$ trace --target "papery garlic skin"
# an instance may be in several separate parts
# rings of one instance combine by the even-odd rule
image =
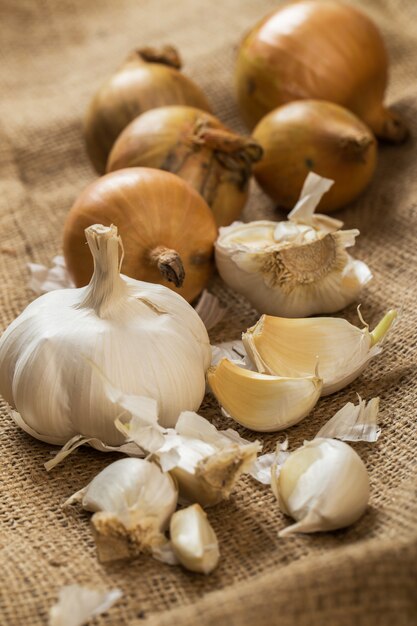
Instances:
[[[181,296],[162,286],[138,281],[119,274],[118,248],[120,244],[116,228],[96,225],[85,230],[94,257],[95,271],[90,284],[83,288],[52,291],[32,302],[8,328],[0,340],[0,392],[10,405],[16,408],[23,420],[39,439],[61,444],[78,434],[99,439],[107,445],[118,445],[125,440],[113,425],[118,410],[105,395],[101,378],[88,362],[93,361],[113,383],[123,391],[148,396],[157,400],[162,425],[173,425],[181,411],[198,409],[205,392],[205,371],[210,364],[211,352],[207,331],[197,313]]]
[[[96,514],[93,518],[93,523],[100,534],[125,534],[141,548],[145,549],[163,541],[162,532],[167,528],[170,518],[176,507],[178,496],[176,485],[170,475],[164,472],[154,463],[139,458],[125,458],[111,464],[94,477],[88,486],[70,498],[67,504],[79,498],[83,508]]]
[[[342,389],[358,377],[371,359],[382,351],[381,343],[396,317],[396,310],[388,312],[374,331],[370,333],[367,326],[361,329],[340,318],[325,317],[292,319],[263,315],[254,326],[248,329],[242,338],[247,354],[259,372],[277,376],[304,376],[318,367],[319,376],[323,379],[322,395],[327,395]]]
[[[118,589],[113,589],[109,591],[100,591],[75,584],[65,586],[60,589],[57,603],[50,608],[48,626],[82,626],[95,616],[108,611],[114,603],[118,601],[123,595],[122,591]]]
[[[274,376],[248,370],[238,366],[227,359],[222,359],[217,366],[208,368],[207,379],[210,387],[218,401],[228,414],[236,421],[247,428],[261,432],[272,432],[284,429],[299,422],[311,412],[320,397],[322,386],[322,380],[316,375],[307,375],[292,377]]]
[[[215,533],[209,522],[205,513],[198,503],[173,513],[170,523],[170,531],[171,545],[174,553],[182,565],[187,569],[194,572],[208,574],[214,570],[218,563],[220,556],[218,541]]]
[[[369,478],[365,465],[357,453],[346,443],[332,439],[317,438],[304,444],[301,448],[290,454],[277,474],[273,470],[271,486],[278,500],[281,510],[298,522],[280,532],[280,536],[298,532],[307,533],[332,530],[345,527],[357,521],[365,511],[369,500]]]

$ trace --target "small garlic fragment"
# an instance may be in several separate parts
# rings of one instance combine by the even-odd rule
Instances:
[[[171,545],[174,553],[182,565],[188,570],[199,573],[208,574],[214,570],[218,563],[220,555],[217,537],[207,518],[206,514],[198,503],[173,513],[170,523],[170,529]]]
[[[259,456],[253,466],[251,471],[249,472],[252,478],[265,485],[270,485],[272,480],[272,468],[274,467],[276,472],[284,464],[290,453],[288,450],[288,437],[281,443],[277,443],[275,452],[269,453]]]
[[[49,626],[81,626],[87,623],[91,618],[109,610],[114,603],[121,598],[122,594],[121,590],[115,589],[106,592],[88,588],[76,584],[64,586],[60,589],[57,603],[52,606],[49,613]]]
[[[222,359],[216,367],[210,367],[207,373],[207,380],[214,394],[221,405],[233,419],[247,428],[262,432],[269,432],[281,430],[299,422],[310,413],[320,396],[322,388],[322,380],[314,375],[299,377],[285,377],[268,375],[243,369],[227,359]]]
[[[303,446],[291,454],[277,472],[273,467],[271,485],[282,511],[293,518],[298,522],[279,532],[281,537],[297,532],[307,533],[332,530],[347,526],[358,520],[365,511],[369,498],[369,479],[365,465],[357,453],[346,443],[333,439],[317,438],[311,441],[305,442]]]
[[[149,551],[153,546],[164,543],[163,531],[167,528],[169,520],[176,507],[178,495],[176,486],[170,475],[162,472],[156,464],[142,459],[134,458],[125,458],[112,463],[99,473],[86,487],[69,498],[64,507],[79,499],[84,509],[93,512],[92,523],[100,537],[125,537],[140,551]]]
[[[315,369],[318,360],[319,375],[323,380],[322,395],[328,395],[345,387],[360,375],[370,360],[382,351],[381,343],[395,319],[397,314],[395,310],[390,310],[372,333],[367,326],[361,330],[343,319],[326,317],[290,319],[263,315],[256,324],[243,334],[243,342],[248,355],[259,371],[266,374],[291,377],[304,376]]]

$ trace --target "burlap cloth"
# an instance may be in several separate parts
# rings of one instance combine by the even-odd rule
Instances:
[[[361,234],[354,255],[369,262],[375,277],[362,299],[362,314],[372,325],[389,307],[401,307],[401,318],[380,359],[373,361],[359,380],[345,390],[323,400],[303,423],[288,430],[291,449],[313,435],[328,418],[358,391],[364,398],[380,395],[382,435],[377,443],[355,445],[369,469],[372,487],[370,509],[355,526],[335,533],[279,539],[276,533],[288,522],[279,511],[271,491],[246,477],[228,500],[208,512],[219,538],[222,556],[219,568],[206,578],[143,557],[129,564],[100,565],[97,559],[87,512],[62,513],[61,503],[118,455],[105,455],[83,448],[48,475],[43,467],[53,448],[32,439],[13,424],[3,402],[1,412],[1,515],[0,624],[18,626],[46,624],[48,611],[62,585],[76,583],[102,588],[120,587],[125,595],[107,614],[95,620],[94,624],[203,625],[256,625],[407,625],[417,622],[416,593],[416,503],[413,476],[415,453],[415,387],[416,269],[415,265],[417,185],[415,138],[402,147],[381,147],[377,174],[367,193],[353,206],[339,214],[348,227],[359,227]],[[27,261],[48,264],[60,248],[61,232],[67,209],[94,175],[85,155],[82,136],[82,117],[93,90],[118,66],[128,50],[140,44],[175,43],[186,61],[186,71],[205,89],[218,116],[235,129],[241,129],[233,96],[232,77],[235,47],[243,31],[277,4],[277,0],[225,0],[215,3],[204,0],[1,0],[0,147],[1,205],[0,240],[0,329],[4,329],[33,297],[27,287]],[[391,57],[391,80],[388,98],[406,117],[417,137],[417,85],[414,80],[417,63],[417,3],[413,0],[358,0],[382,28]],[[232,308],[224,323],[212,332],[212,340],[237,338],[258,316],[243,299],[232,294],[216,279],[212,290]],[[245,218],[274,215],[270,204],[255,190]],[[226,424],[212,398],[207,398],[201,411],[217,425]],[[263,437],[266,452],[273,449],[277,435]],[[344,314],[352,321],[356,319],[354,305]]]

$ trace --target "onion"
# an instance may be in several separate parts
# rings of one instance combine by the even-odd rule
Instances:
[[[251,128],[268,112],[287,102],[303,99],[317,99],[335,102],[351,110],[367,124],[378,137],[395,142],[404,141],[408,132],[402,120],[394,113],[382,105],[387,84],[388,60],[382,37],[373,22],[365,15],[353,7],[327,0],[302,0],[281,7],[256,25],[244,39],[240,47],[236,71],[238,101],[245,121]]]
[[[121,271],[126,275],[139,280],[164,284],[180,294],[190,302],[196,298],[207,283],[213,268],[213,245],[217,235],[217,229],[212,212],[200,195],[185,182],[173,174],[149,168],[130,168],[108,174],[88,186],[81,194],[68,214],[65,225],[63,247],[67,268],[77,287],[87,285],[93,273],[92,257],[86,245],[84,231],[88,226],[98,223],[108,226],[114,223],[123,242],[124,253]]]
[[[314,171],[321,176],[335,181],[333,186],[323,197],[319,205],[321,211],[329,212],[341,207],[355,199],[369,183],[375,170],[377,149],[375,138],[367,127],[353,113],[338,105],[323,101],[301,100],[280,107],[263,118],[252,134],[264,149],[264,158],[254,166],[254,174],[258,183],[269,196],[283,208],[291,209],[298,200],[305,178],[310,171]]]
[[[138,117],[125,128],[116,141],[110,154],[107,166],[108,172],[125,167],[140,166],[157,168],[173,172],[191,184],[203,197],[212,209],[218,226],[225,226],[237,219],[243,208],[248,196],[248,186],[252,163],[261,157],[262,151],[255,141],[232,133],[215,117],[199,109],[186,106],[167,106],[148,111]]]
[[[210,111],[210,107],[205,96],[198,86],[180,72],[181,61],[175,48],[167,46],[160,50],[152,48],[144,48],[133,51],[119,69],[98,90],[90,103],[85,120],[85,136],[87,151],[91,161],[98,173],[104,173],[109,152],[114,142],[120,133],[136,116],[149,109],[172,104],[184,104]]]

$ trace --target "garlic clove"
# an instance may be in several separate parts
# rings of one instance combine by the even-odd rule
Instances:
[[[149,551],[154,546],[165,542],[163,531],[167,528],[169,520],[176,507],[178,496],[177,488],[171,476],[162,472],[156,464],[142,459],[134,458],[125,458],[111,464],[103,470],[82,490],[70,498],[65,505],[80,500],[84,509],[93,512],[92,523],[100,538],[124,537],[139,551]]]
[[[341,389],[358,377],[371,359],[382,351],[381,344],[396,317],[396,311],[389,311],[371,334],[367,327],[360,329],[343,319],[327,317],[290,319],[263,315],[257,323],[243,334],[243,343],[250,358],[260,372],[278,376],[303,376],[314,369],[318,360],[319,373],[323,381],[322,395],[328,395]]]
[[[191,571],[199,573],[208,574],[214,570],[218,563],[220,555],[217,537],[207,518],[206,514],[198,503],[173,513],[170,523],[170,533],[172,549],[180,562],[185,568]]]
[[[380,398],[376,397],[371,399],[368,403],[358,395],[359,401],[358,406],[350,402],[344,405],[316,434],[316,438],[336,438],[345,441],[358,441],[375,442],[379,438],[381,431],[377,424]]]
[[[284,429],[302,420],[314,407],[320,396],[322,388],[322,380],[316,376],[281,377],[264,374],[243,369],[224,358],[217,366],[208,368],[207,376],[208,382],[216,398],[224,408],[237,422],[250,429],[262,432],[270,432]]]
[[[289,455],[279,471],[273,470],[271,486],[282,511],[295,519],[296,523],[280,532],[280,537],[297,532],[312,532],[333,530],[347,526],[358,520],[366,509],[369,498],[369,479],[365,465],[357,453],[346,443],[332,439],[317,438],[311,441],[305,442],[303,446]]]

